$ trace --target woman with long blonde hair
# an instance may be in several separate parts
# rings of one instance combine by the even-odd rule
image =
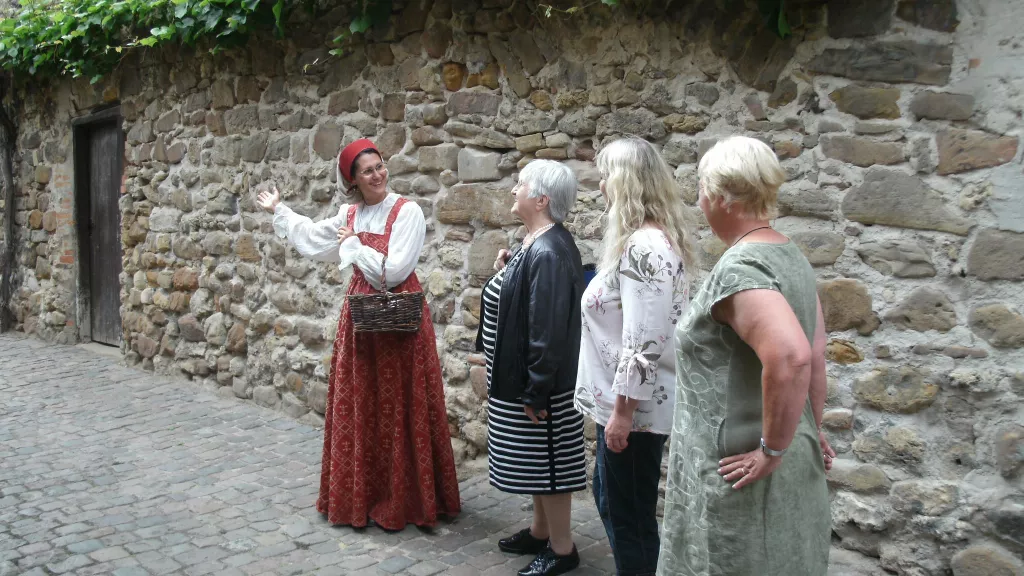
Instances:
[[[662,452],[671,429],[675,386],[675,359],[671,348],[675,326],[687,309],[689,273],[695,266],[690,220],[669,166],[651,144],[635,137],[614,141],[599,152],[596,163],[602,176],[601,188],[607,203],[607,220],[603,254],[597,274],[584,293],[582,307],[582,339],[575,399],[576,408],[597,422],[598,446],[593,492],[615,556],[618,575],[638,576],[655,574],[660,545],[656,513]]]

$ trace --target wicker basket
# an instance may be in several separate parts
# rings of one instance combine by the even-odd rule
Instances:
[[[421,322],[423,305],[423,292],[408,292],[396,293],[387,291],[385,257],[382,261],[381,290],[378,294],[348,295],[350,311],[355,332],[415,332],[419,330]]]

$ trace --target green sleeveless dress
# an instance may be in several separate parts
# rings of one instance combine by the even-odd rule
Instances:
[[[775,244],[749,242],[730,248],[710,273],[676,330],[677,364],[677,395],[671,439],[659,576],[823,576],[827,572],[831,527],[828,492],[822,455],[809,399],[805,404],[795,437],[777,470],[767,478],[736,491],[716,472],[719,459],[753,450],[760,446],[762,415],[761,364],[755,353],[731,328],[712,319],[712,305],[743,290],[764,289],[779,291],[791,305],[809,341],[813,342],[817,311],[815,273],[795,243]]]

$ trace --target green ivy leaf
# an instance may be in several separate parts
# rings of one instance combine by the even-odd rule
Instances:
[[[283,28],[281,18],[283,8],[284,4],[283,0],[279,0],[273,5],[272,12],[274,17],[275,23],[277,30],[283,32]]]
[[[791,35],[791,29],[789,25],[785,14],[784,5],[784,0],[783,1],[782,8],[779,12],[777,24],[777,29],[778,33],[781,38],[786,38]]]
[[[769,28],[781,38],[785,38],[792,33],[785,15],[785,0],[759,0],[758,7],[764,19],[765,26]]]
[[[602,4],[614,7],[616,7],[619,5],[618,0],[601,0]]]
[[[350,27],[350,32],[353,34],[357,34],[362,33],[369,29],[371,25],[370,17],[366,14],[362,14],[351,22]]]

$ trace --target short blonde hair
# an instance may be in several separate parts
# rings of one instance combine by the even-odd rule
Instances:
[[[786,181],[787,177],[776,156],[769,146],[760,140],[743,136],[733,136],[718,142],[703,156],[698,166],[698,181],[708,199],[722,198],[726,203],[738,206],[748,215],[759,220],[773,218],[776,213],[778,189]]]
[[[692,239],[693,224],[685,207],[671,169],[655,148],[648,141],[638,138],[623,138],[610,143],[597,154],[596,164],[605,182],[605,189],[608,196],[608,208],[602,260],[600,264],[601,270],[617,270],[630,236],[648,221],[655,223],[666,235],[673,249],[681,258],[687,271],[696,267],[696,256]]]

